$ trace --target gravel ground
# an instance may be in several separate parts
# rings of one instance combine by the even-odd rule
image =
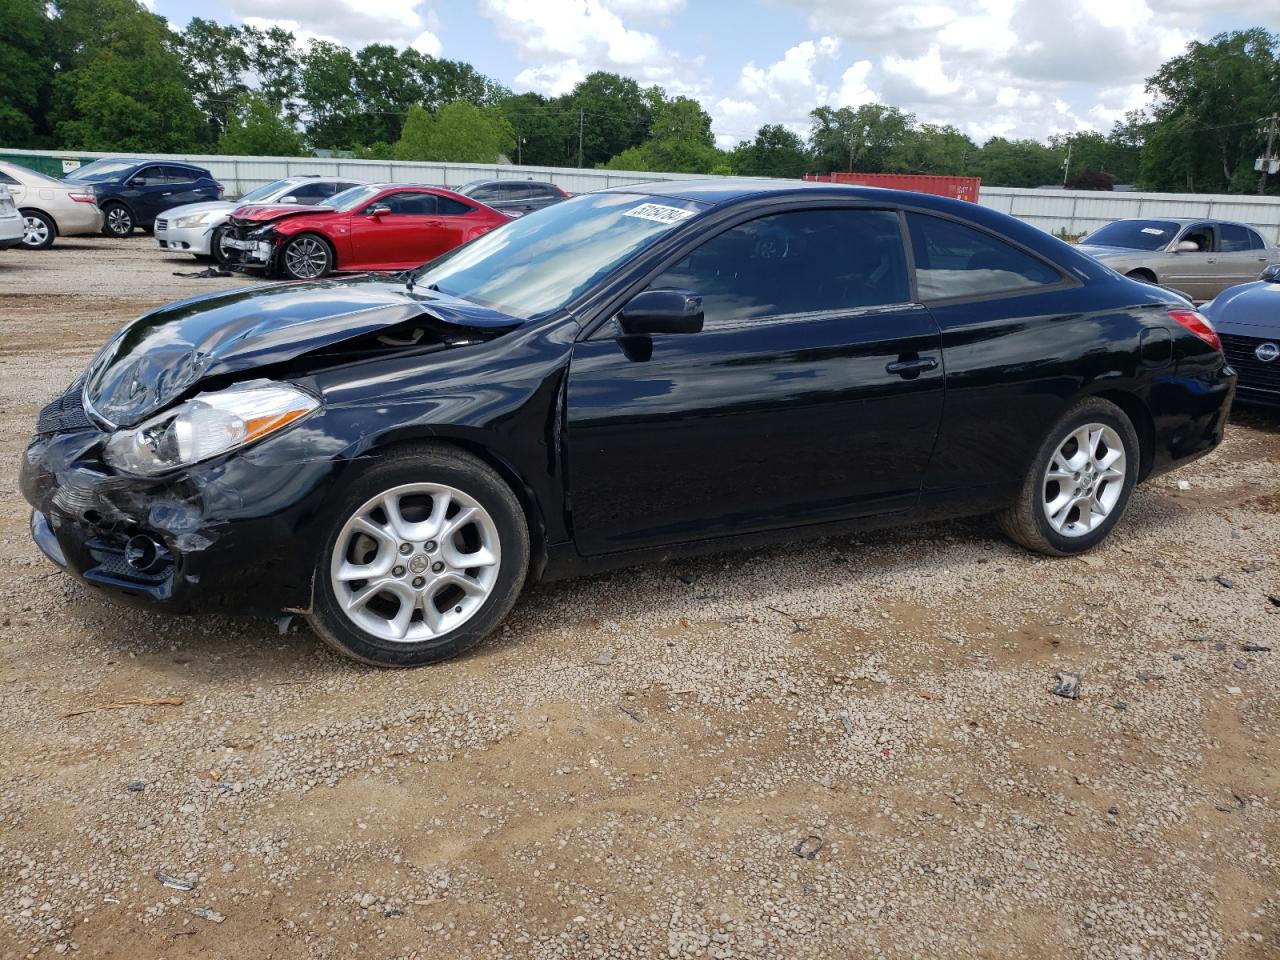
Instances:
[[[330,656],[306,628],[253,620],[160,618],[115,607],[50,568],[27,539],[26,507],[11,483],[0,487],[0,955],[127,957],[982,957],[1280,957],[1280,574],[1280,416],[1241,411],[1217,454],[1138,490],[1125,521],[1103,550],[1079,560],[1046,560],[1011,547],[982,519],[745,552],[541,587],[527,594],[499,635],[462,660],[413,672],[380,672]],[[40,404],[64,387],[114,328],[161,301],[245,281],[175,279],[195,262],[166,259],[142,238],[61,242],[45,254],[0,254],[0,445],[14,470]],[[1081,675],[1078,700],[1050,693],[1060,671]]]

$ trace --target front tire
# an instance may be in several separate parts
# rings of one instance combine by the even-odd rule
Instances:
[[[1107,537],[1122,515],[1137,480],[1141,453],[1137,433],[1131,421],[1117,405],[1100,398],[1088,398],[1073,406],[1049,432],[1031,466],[1015,504],[998,514],[998,522],[1007,536],[1028,549],[1051,556],[1066,556],[1087,552]]]
[[[420,447],[397,453],[366,471],[347,490],[334,514],[336,518],[315,568],[310,622],[319,636],[344,655],[374,665],[392,667],[418,666],[451,658],[475,646],[507,615],[520,593],[529,565],[529,536],[522,509],[510,487],[486,463],[463,451],[440,447]]]
[[[228,257],[222,246],[223,241],[226,237],[227,231],[225,227],[218,227],[213,232],[210,239],[210,255],[215,263],[220,267],[225,267],[228,261]]]
[[[327,242],[315,234],[301,234],[286,243],[280,254],[280,263],[283,273],[291,279],[300,280],[318,279],[325,276],[332,270],[334,263],[333,253]]]
[[[132,234],[135,224],[133,214],[127,207],[119,203],[109,203],[103,208],[104,222],[103,231],[105,235],[118,238],[125,238]]]
[[[21,245],[23,249],[34,250],[46,249],[53,244],[57,234],[56,226],[48,216],[36,210],[25,210],[20,212],[24,219],[24,233]]]

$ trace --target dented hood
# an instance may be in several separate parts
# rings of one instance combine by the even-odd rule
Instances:
[[[277,364],[378,331],[424,323],[466,334],[469,330],[492,337],[525,321],[469,302],[422,289],[407,291],[405,284],[387,276],[369,275],[343,279],[256,287],[183,300],[152,311],[125,327],[104,346],[90,365],[84,395],[93,413],[114,426],[132,426],[182,397],[203,380]]]
[[[335,212],[334,208],[322,205],[280,204],[250,204],[237,207],[230,213],[233,220],[248,223],[264,223],[288,217],[331,214]]]

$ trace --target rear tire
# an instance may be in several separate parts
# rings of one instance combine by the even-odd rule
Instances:
[[[1087,552],[1105,539],[1120,519],[1137,479],[1141,453],[1138,435],[1132,423],[1118,406],[1102,398],[1088,398],[1077,403],[1052,427],[1033,461],[1015,503],[996,515],[1000,527],[1011,540],[1031,550],[1051,556],[1067,556]]]
[[[103,207],[104,222],[103,233],[108,236],[119,238],[126,238],[132,233],[135,225],[133,214],[126,206],[120,203],[109,203]]]
[[[314,571],[312,608],[308,616],[315,633],[343,655],[377,666],[404,667],[430,664],[459,655],[479,643],[505,618],[519,595],[528,571],[530,547],[525,516],[512,490],[493,469],[473,455],[448,447],[422,446],[395,453],[361,474],[341,497]]]
[[[46,249],[52,245],[57,235],[56,225],[48,216],[38,210],[24,210],[20,212],[24,219],[24,234],[21,247],[28,250],[35,250]]]

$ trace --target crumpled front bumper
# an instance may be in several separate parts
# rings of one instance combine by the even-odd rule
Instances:
[[[42,413],[42,426],[57,420],[55,432],[37,433],[24,453],[20,475],[20,491],[33,508],[32,538],[49,559],[84,582],[128,603],[180,612],[275,612],[309,607],[313,567],[325,529],[322,505],[333,480],[334,464],[330,459],[304,456],[297,436],[273,452],[257,447],[154,479],[116,474],[100,457],[106,436],[77,409],[69,392],[50,408],[63,404],[53,417]]]

